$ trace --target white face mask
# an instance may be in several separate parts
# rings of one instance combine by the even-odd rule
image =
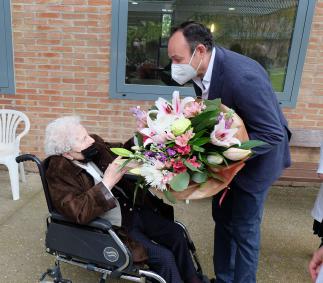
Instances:
[[[171,73],[172,79],[178,83],[178,84],[182,85],[186,83],[190,80],[196,77],[197,77],[197,72],[201,64],[202,60],[202,58],[196,70],[191,66],[191,62],[194,56],[196,49],[195,49],[192,55],[188,64],[172,64],[171,67]]]

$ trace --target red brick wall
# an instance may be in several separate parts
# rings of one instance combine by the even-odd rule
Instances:
[[[323,47],[323,0],[318,0],[316,5],[306,57],[305,64],[303,70],[301,85],[297,102],[296,108],[290,109],[285,108],[284,111],[289,122],[291,128],[318,129],[323,130]],[[317,162],[319,159],[319,149],[292,148],[292,156],[293,160],[307,160]]]
[[[124,140],[131,136],[134,126],[134,122],[127,109],[138,104],[148,108],[149,102],[109,99],[109,65],[111,22],[111,1],[97,0],[12,0],[12,17],[15,73],[16,79],[16,95],[0,95],[1,108],[11,108],[23,111],[28,115],[31,121],[31,129],[29,135],[22,140],[22,152],[30,152],[43,157],[43,143],[44,129],[48,121],[63,115],[81,115],[90,132],[95,132],[110,140],[117,141]],[[296,109],[284,109],[291,126],[298,128],[323,128],[323,55],[322,47],[323,35],[323,0],[319,0],[316,9],[298,102]],[[295,159],[301,158],[298,150],[294,152]],[[317,154],[315,150],[311,158],[317,159]]]

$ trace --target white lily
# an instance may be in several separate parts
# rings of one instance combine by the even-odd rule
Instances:
[[[161,133],[166,131],[170,131],[171,129],[171,127],[172,123],[178,118],[174,115],[163,115],[157,110],[152,110],[148,112],[147,122],[148,128],[152,130],[157,133]],[[156,117],[156,119],[151,119],[151,115],[155,115]]]

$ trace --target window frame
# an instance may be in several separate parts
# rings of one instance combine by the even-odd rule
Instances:
[[[111,47],[110,98],[137,100],[156,100],[159,95],[165,98],[170,98],[173,91],[179,87],[167,86],[149,85],[129,84],[125,84],[125,72],[126,58],[127,38],[128,16],[128,1],[112,0],[112,26]],[[299,4],[297,11],[288,61],[285,83],[283,92],[276,92],[277,97],[281,105],[285,107],[295,107],[297,100],[306,54],[316,2],[311,0],[301,0]],[[187,96],[195,96],[194,88],[190,87],[181,87],[181,94]]]
[[[0,0],[0,42],[3,44],[0,44],[0,62],[5,62],[4,64],[0,64],[0,94],[14,94],[15,92],[14,74],[13,61],[12,35],[10,1]]]

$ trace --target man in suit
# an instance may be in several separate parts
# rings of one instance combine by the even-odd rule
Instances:
[[[212,212],[215,223],[214,256],[214,266],[216,277],[216,282],[238,282],[249,283],[256,282],[256,275],[260,242],[260,226],[265,200],[269,187],[280,175],[283,169],[290,165],[290,156],[288,142],[290,133],[287,127],[287,122],[283,115],[267,74],[260,64],[250,58],[220,47],[213,45],[213,36],[207,27],[195,22],[186,22],[173,29],[168,45],[168,54],[172,61],[172,78],[180,84],[193,80],[194,86],[197,96],[207,99],[221,98],[222,103],[231,108],[241,117],[245,124],[250,139],[256,139],[266,142],[266,145],[254,149],[254,156],[246,162],[246,166],[239,172],[230,185],[230,190],[220,206],[219,201],[223,193],[214,196],[212,203]]]
[[[67,116],[52,121],[46,128],[45,143],[45,150],[48,157],[44,162],[46,169],[46,178],[52,201],[55,209],[73,221],[84,224],[98,217],[107,218],[114,226],[118,234],[123,237],[132,253],[134,262],[142,262],[147,259],[148,266],[170,283],[201,283],[197,273],[185,238],[182,229],[173,221],[172,208],[150,194],[143,195],[139,190],[135,202],[133,199],[135,183],[122,177],[126,170],[119,170],[119,164],[113,160],[117,157],[111,152],[110,147],[131,147],[130,140],[126,145],[106,143],[98,135],[90,135],[81,123],[79,117]]]

